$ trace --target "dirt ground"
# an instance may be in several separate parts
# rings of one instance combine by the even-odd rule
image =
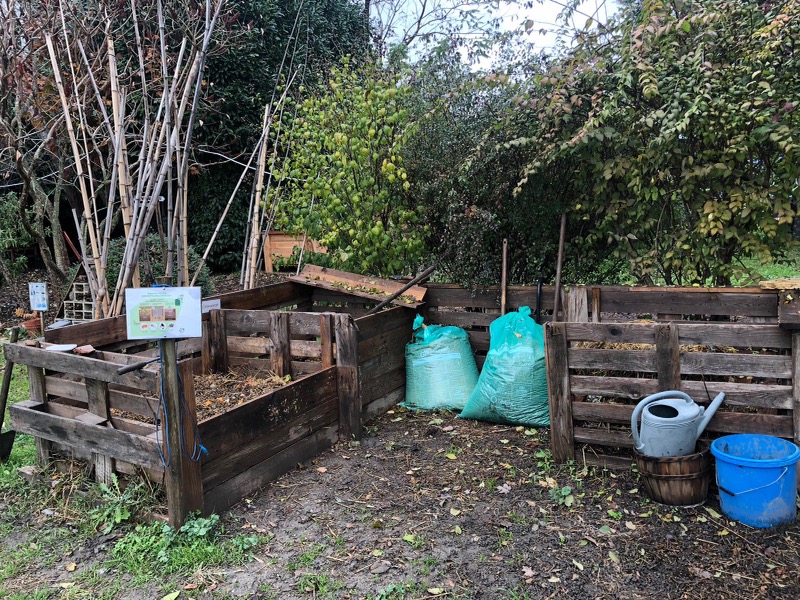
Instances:
[[[672,508],[652,503],[644,496],[635,473],[597,471],[576,465],[556,466],[549,460],[547,432],[460,420],[449,414],[413,414],[398,408],[371,424],[360,444],[341,445],[291,472],[224,515],[226,531],[267,535],[272,541],[258,548],[252,563],[232,569],[202,569],[179,582],[183,598],[470,598],[479,599],[506,598],[800,598],[800,523],[763,530],[753,529],[724,518],[714,492],[702,508]],[[102,566],[114,537],[105,536],[65,560],[78,561],[79,571]],[[28,576],[55,586],[74,577],[59,562]],[[161,598],[157,590],[144,588],[126,592],[127,598]]]

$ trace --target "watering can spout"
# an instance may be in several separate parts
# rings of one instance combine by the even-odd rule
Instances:
[[[698,425],[697,436],[699,438],[721,404],[724,400],[725,396],[725,392],[720,392],[709,405],[705,412],[704,416]]]

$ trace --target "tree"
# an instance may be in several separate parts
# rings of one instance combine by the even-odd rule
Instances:
[[[397,85],[397,81],[370,67],[356,68],[345,58],[340,66],[332,69],[327,88],[299,104],[295,125],[285,128],[280,144],[292,146],[285,160],[273,162],[272,169],[279,172],[278,183],[269,199],[279,201],[277,222],[288,232],[306,233],[326,246],[333,266],[379,276],[406,272],[419,260],[422,247],[421,228],[416,212],[406,193],[410,187],[402,153],[403,142],[407,133],[407,115],[400,102],[407,89]]]
[[[727,284],[744,272],[743,259],[755,257],[765,262],[783,254],[791,244],[791,227],[797,208],[799,119],[794,109],[800,89],[794,45],[800,31],[798,0],[769,4],[704,0],[667,4],[656,2],[627,7],[605,29],[582,36],[570,54],[535,79],[536,87],[519,100],[519,108],[529,113],[528,133],[508,143],[529,149],[530,160],[516,192],[545,190],[555,178],[562,181],[560,197],[571,210],[571,225],[582,254],[601,260],[607,254],[628,262],[632,274],[640,281],[673,284]]]

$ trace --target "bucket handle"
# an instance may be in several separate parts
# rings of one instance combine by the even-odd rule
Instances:
[[[726,493],[731,496],[736,496],[745,494],[762,489],[766,488],[773,485],[779,481],[788,471],[788,467],[784,467],[780,475],[773,481],[767,484],[754,488],[738,492],[733,492],[722,486],[719,482],[719,478],[718,473],[716,479],[718,488]]]

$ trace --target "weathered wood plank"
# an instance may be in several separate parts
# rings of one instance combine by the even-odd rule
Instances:
[[[574,427],[574,442],[579,443],[597,444],[604,446],[610,446],[622,448],[633,448],[633,442],[630,432],[623,431],[609,430],[597,428]]]
[[[359,337],[358,335],[359,342],[363,342],[373,337],[405,325],[411,332],[411,327],[416,314],[414,310],[404,307],[395,307],[375,314],[356,319],[356,325],[358,329]]]
[[[601,311],[611,313],[650,314],[715,315],[762,317],[777,317],[777,293],[764,293],[721,291],[711,291],[686,289],[674,290],[669,288],[648,290],[635,288],[622,289],[621,288],[603,288]]]
[[[594,466],[607,469],[624,470],[630,470],[634,461],[631,457],[627,457],[610,455],[595,454],[588,452],[584,452],[583,455],[584,463],[589,466]]]
[[[568,345],[565,323],[550,323],[545,328],[545,342],[547,369],[549,407],[551,418],[551,443],[554,460],[559,462],[575,459],[573,437],[572,394],[568,365]]]
[[[412,334],[410,325],[403,324],[399,327],[386,331],[382,334],[371,338],[368,340],[359,342],[359,358],[362,364],[371,359],[381,354],[397,348],[405,348],[406,344],[410,342]]]
[[[362,378],[361,387],[362,404],[365,405],[382,396],[406,384],[406,375],[405,364],[390,372],[385,373],[378,377]]]
[[[616,350],[569,348],[569,369],[588,369],[608,371],[630,371],[656,373],[656,356],[654,351],[638,350]]]
[[[571,322],[589,322],[588,287],[580,285],[571,287],[567,295],[566,312],[566,321]]]
[[[119,384],[153,393],[157,391],[157,375],[148,371],[140,370],[121,375],[117,373],[118,365],[88,357],[62,352],[51,352],[38,348],[25,346],[18,344],[9,344],[5,346],[5,356],[13,362],[64,373],[68,373],[111,383]]]
[[[762,324],[758,325],[717,323],[707,323],[699,324],[683,322],[679,326],[679,339],[681,344],[696,345],[730,346],[730,347],[759,349],[764,348],[787,349],[791,347],[791,334],[776,325]]]
[[[786,415],[776,415],[747,412],[748,413],[718,410],[707,426],[706,431],[720,433],[756,433],[786,437],[791,437],[793,433],[791,417]],[[573,402],[573,417],[576,421],[597,422],[629,426],[634,405],[625,405],[610,403]]]
[[[289,280],[327,289],[340,289],[343,283],[354,289],[345,289],[346,292],[363,297],[375,299],[380,301],[404,288],[405,284],[400,282],[356,274],[313,265],[306,265],[298,276],[290,277]],[[404,291],[403,295],[414,299],[418,303],[422,301],[428,290],[424,287],[415,285]],[[372,288],[377,293],[369,293]]]
[[[222,454],[203,462],[202,471],[204,489],[209,490],[223,483],[307,436],[336,422],[338,415],[338,404],[336,399],[330,399],[306,412],[272,430]]]
[[[479,312],[446,311],[432,310],[427,311],[427,321],[432,324],[449,325],[465,328],[470,327],[487,327],[500,316],[499,311],[498,314]]]
[[[322,314],[319,316],[320,338],[320,357],[323,370],[334,365],[334,323],[332,315],[328,314]]]
[[[272,310],[291,304],[301,303],[310,300],[312,289],[307,286],[291,282],[282,282],[243,291],[237,291],[208,297],[204,300],[220,300],[222,309],[232,309],[251,310],[255,309]]]
[[[425,298],[426,304],[430,307],[451,307],[500,308],[500,299],[501,291],[499,286],[470,290],[456,285],[444,284],[427,284],[428,292]],[[508,286],[507,291],[507,302],[508,310],[517,310],[522,306],[528,306],[534,311],[536,306],[536,287],[530,286]],[[542,293],[542,310],[552,310],[554,297],[554,286],[543,286]]]
[[[694,352],[683,352],[681,356],[681,372],[686,375],[724,376],[757,377],[785,379],[792,379],[792,357],[788,356]]]
[[[362,437],[361,418],[362,400],[359,371],[358,332],[352,317],[348,315],[336,315],[335,322],[335,327],[337,366],[337,383],[339,399],[339,417],[340,439],[349,441],[353,439],[358,440]]]
[[[791,404],[793,423],[793,434],[792,439],[796,444],[800,444],[800,332],[792,331],[792,369],[793,373],[792,382],[792,395]],[[798,473],[800,476],[800,463],[797,467]],[[800,478],[798,478],[798,487],[800,490]]]
[[[35,367],[29,365],[27,369],[28,373],[29,389],[29,394],[31,402],[38,403],[42,406],[46,406],[47,400],[47,396],[45,384],[45,374],[44,369]],[[51,442],[42,436],[36,436],[35,443],[37,454],[37,462],[41,467],[45,467],[50,463],[51,447]],[[13,359],[8,353],[11,346],[7,344],[4,348],[4,355],[6,360],[13,361]]]
[[[671,324],[659,324],[655,326],[656,336],[656,363],[659,391],[679,390],[681,385],[680,354],[678,331],[678,327]]]
[[[362,421],[366,423],[375,418],[385,413],[392,407],[403,400],[405,396],[405,385],[404,385],[374,400],[362,408]]]
[[[217,373],[227,373],[229,368],[229,355],[227,321],[225,313],[221,310],[212,310],[209,315],[209,346],[211,357],[211,364],[212,372]]]
[[[223,454],[288,422],[317,405],[337,399],[336,380],[336,368],[330,368],[272,391],[235,408],[223,414],[212,417],[199,424],[199,433],[203,444],[208,450],[207,460]]]
[[[228,349],[231,354],[236,353],[242,353],[251,355],[262,356],[269,354],[268,337],[244,337],[228,335],[227,339]]]
[[[125,314],[121,316],[98,320],[69,326],[57,329],[46,331],[44,337],[47,342],[56,344],[73,343],[80,345],[90,344],[97,348],[127,340],[127,328]]]
[[[291,358],[289,340],[289,322],[288,313],[276,312],[270,312],[270,323],[269,352],[272,363],[273,369],[277,376],[282,377],[286,375],[291,375]]]
[[[567,323],[566,334],[568,342],[581,341],[586,341],[625,344],[655,344],[655,329],[654,324],[604,323]]]
[[[99,424],[107,425],[110,418],[109,395],[108,383],[92,379],[86,379],[85,383],[87,395],[88,410],[100,420]],[[107,484],[111,484],[115,470],[114,459],[109,456],[105,456],[101,454],[93,453],[93,461],[96,481]]]
[[[67,418],[47,413],[47,405],[31,401],[24,401],[11,406],[9,410],[13,427],[18,431],[73,447],[81,447],[90,451],[156,469],[161,467],[156,444],[152,439],[101,426],[85,424],[73,418]]]
[[[708,391],[712,398],[721,391],[726,393],[725,403],[733,405],[766,408],[791,409],[792,386],[721,382],[707,382]],[[658,391],[657,381],[653,379],[626,377],[612,377],[580,376],[576,375],[569,378],[573,394],[605,396],[638,400]],[[703,381],[682,380],[680,389],[697,400],[707,398]]]
[[[405,348],[402,346],[398,346],[361,363],[359,372],[362,379],[369,379],[379,377],[385,373],[388,373],[400,367],[405,365]]]
[[[338,440],[338,427],[331,426],[314,433],[291,445],[266,460],[235,476],[221,485],[206,491],[204,497],[206,513],[221,512],[275,479],[281,475],[295,468],[299,463],[309,460],[332,446]]]

